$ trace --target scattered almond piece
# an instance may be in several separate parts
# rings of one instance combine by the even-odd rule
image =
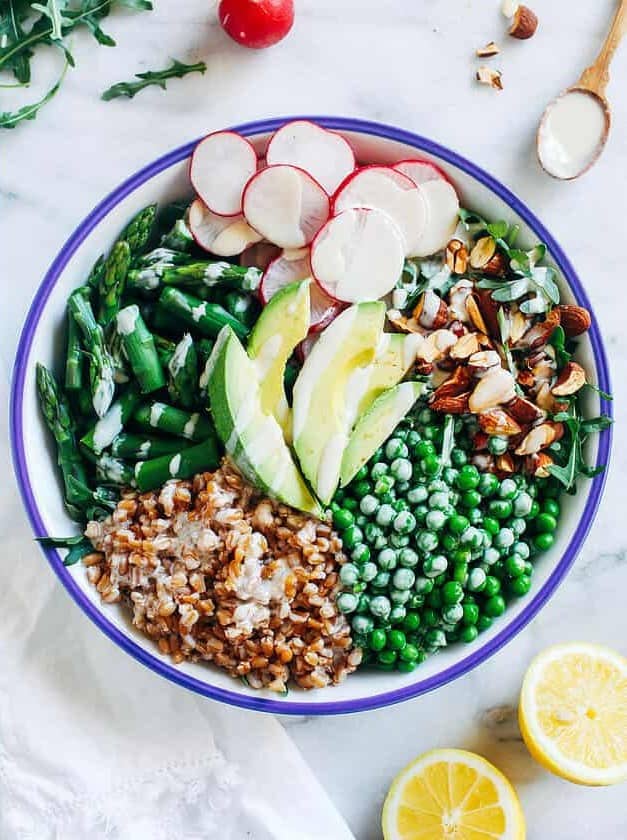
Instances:
[[[476,72],[476,79],[479,83],[490,86],[495,89],[502,90],[503,88],[501,71],[481,65]]]
[[[501,7],[501,11],[503,15],[507,18],[513,18],[517,11],[519,7],[519,3],[515,0],[502,0]]]
[[[476,54],[478,57],[487,58],[492,57],[500,53],[500,47],[493,41],[491,41],[484,46],[476,49]]]
[[[534,12],[526,6],[520,5],[516,10],[514,15],[512,24],[508,31],[509,35],[520,40],[525,40],[530,38],[535,34],[538,24],[538,19]]]

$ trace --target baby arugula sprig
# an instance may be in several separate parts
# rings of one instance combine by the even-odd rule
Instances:
[[[41,98],[14,111],[0,112],[0,128],[11,129],[24,121],[34,119],[42,107],[54,97],[62,85],[67,69],[76,65],[68,43],[68,36],[82,27],[90,31],[99,45],[110,47],[116,46],[115,40],[102,29],[101,23],[115,7],[124,7],[137,11],[149,11],[153,8],[151,0],[45,0],[39,3],[28,0],[0,0],[0,71],[11,73],[16,81],[0,87],[27,87],[31,81],[31,61],[37,49],[43,46],[54,46],[64,54],[65,66],[60,76]],[[105,91],[102,98],[107,100],[120,96],[131,96],[151,84],[165,89],[167,79],[184,76],[192,72],[205,72],[206,66],[202,62],[190,65],[174,60],[172,65],[162,70],[137,74],[136,80],[117,84]]]

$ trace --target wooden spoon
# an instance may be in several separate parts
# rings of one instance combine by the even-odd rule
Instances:
[[[568,88],[547,106],[539,124],[536,141],[538,159],[543,169],[553,177],[569,180],[579,177],[595,163],[606,144],[611,123],[611,108],[605,92],[609,79],[609,67],[615,52],[627,28],[627,0],[620,0],[606,39],[594,63],[584,71],[576,84]],[[576,104],[572,98],[566,103],[564,99],[576,93],[578,115],[582,121],[574,128],[571,136],[566,136],[567,126],[563,123],[557,127],[552,125],[558,115],[564,117],[567,108]],[[567,143],[571,143],[571,147],[577,150],[572,160],[567,160]],[[595,103],[596,108],[581,98],[586,96]],[[584,137],[583,126],[589,129]],[[558,130],[560,137],[554,136]]]

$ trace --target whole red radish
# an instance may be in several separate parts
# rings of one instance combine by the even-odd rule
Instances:
[[[276,44],[286,36],[292,27],[294,20],[294,0],[219,0],[218,15],[221,26],[228,35],[239,44],[252,49],[262,49]]]

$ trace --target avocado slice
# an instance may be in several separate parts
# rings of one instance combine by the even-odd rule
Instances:
[[[285,367],[297,344],[307,336],[310,324],[310,298],[309,291],[310,279],[290,284],[274,295],[264,308],[250,336],[248,346],[248,354],[255,362],[260,389],[261,406],[264,412],[275,416],[282,428],[285,439],[290,443],[292,431],[291,412],[285,395],[284,380]]]
[[[370,408],[358,421],[351,435],[343,456],[341,467],[341,486],[345,486],[391,434],[399,423],[412,407],[425,388],[424,383],[414,382],[404,382],[384,392],[373,402]]]
[[[280,425],[274,416],[264,412],[254,362],[250,359],[236,335],[228,325],[220,332],[209,363],[208,395],[216,429],[228,455],[246,479],[257,488],[284,503],[316,516],[321,516],[321,508],[307,487],[284,440]]]
[[[372,362],[382,332],[386,305],[381,301],[370,301],[351,306],[338,316],[323,332],[309,354],[295,383],[293,394],[293,444],[303,472],[323,504],[329,503],[338,484],[343,453],[348,440],[350,428],[348,384],[354,371]]]
[[[379,395],[400,382],[415,362],[418,349],[424,340],[420,334],[383,333],[377,347],[376,354],[372,364],[362,369],[356,370],[351,379],[349,390],[353,393],[348,410],[351,426],[365,413]]]

